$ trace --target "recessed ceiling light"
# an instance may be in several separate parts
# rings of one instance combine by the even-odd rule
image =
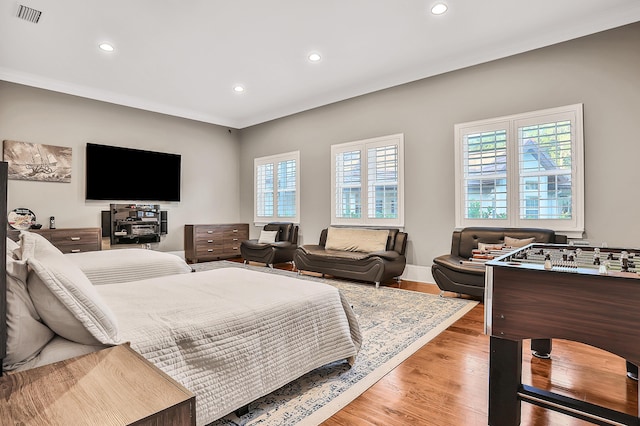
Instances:
[[[446,4],[444,3],[437,3],[431,8],[431,12],[436,15],[440,15],[445,13],[446,12],[448,8]]]
[[[245,88],[241,85],[235,85],[233,88],[233,90],[237,93],[241,93],[245,91]]]
[[[114,46],[109,43],[108,43],[104,42],[106,43],[101,43],[99,46],[100,49],[107,52],[113,52],[114,50]]]
[[[319,62],[321,59],[322,58],[320,54],[315,52],[314,53],[310,53],[308,56],[309,61],[314,62]]]

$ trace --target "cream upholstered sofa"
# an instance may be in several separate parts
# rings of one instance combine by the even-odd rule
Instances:
[[[405,254],[407,241],[407,234],[396,229],[381,229],[346,227],[332,227],[322,230],[318,245],[305,245],[298,247],[294,254],[294,262],[299,274],[303,271],[310,271],[350,279],[375,283],[377,288],[384,281],[402,275],[406,264]]]

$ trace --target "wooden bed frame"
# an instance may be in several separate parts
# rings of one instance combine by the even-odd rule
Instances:
[[[6,281],[6,258],[5,261],[0,263],[0,353],[0,376],[3,376],[3,364],[2,362],[6,355],[7,349],[7,329],[6,316],[7,312]],[[8,225],[6,220],[7,204],[7,187],[8,163],[4,162],[0,162],[0,214],[2,214],[2,219],[0,219],[0,253],[4,258],[6,255],[6,238]]]

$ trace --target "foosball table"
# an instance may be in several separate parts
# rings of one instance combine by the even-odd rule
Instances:
[[[637,370],[640,360],[640,249],[602,248],[547,244],[532,244],[504,254],[486,263],[485,304],[485,333],[490,335],[489,408],[489,426],[510,426],[520,424],[521,401],[532,403],[598,424],[640,425],[640,418],[599,406],[521,384],[523,339],[564,339],[583,343],[606,350],[627,360],[627,364]]]

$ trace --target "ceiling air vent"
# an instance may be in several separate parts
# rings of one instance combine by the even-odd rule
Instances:
[[[19,5],[17,16],[18,18],[34,23],[38,23],[41,16],[42,12],[32,8],[23,5]]]

